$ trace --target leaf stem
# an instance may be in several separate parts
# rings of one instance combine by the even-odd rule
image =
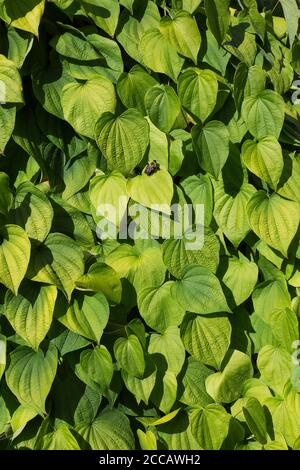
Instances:
[[[278,0],[274,7],[273,7],[272,12],[272,14],[277,7],[280,2],[280,0]]]
[[[244,10],[244,7],[241,1],[242,0],[238,0],[238,3],[242,11]]]

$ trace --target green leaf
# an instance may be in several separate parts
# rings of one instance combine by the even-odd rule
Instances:
[[[167,16],[163,17],[160,24],[160,30],[164,37],[166,37],[172,47],[177,50],[178,53],[192,60],[197,66],[197,58],[201,43],[201,36],[195,19],[190,14],[185,11],[179,11],[172,19]]]
[[[42,141],[42,132],[38,129],[35,117],[32,110],[27,108],[23,108],[16,114],[16,123],[13,135],[13,138],[17,145],[19,145],[29,156],[33,158],[37,161],[39,166],[45,171],[45,164],[43,160],[44,158],[41,151],[42,147],[41,145]],[[35,168],[35,172],[29,177],[33,177],[38,172],[38,168]],[[21,182],[27,179],[28,177]]]
[[[94,450],[134,450],[134,437],[130,427],[128,418],[121,412],[115,409],[113,410],[106,409],[90,424],[82,424],[76,427],[76,430],[81,437],[85,440],[88,448]]]
[[[109,315],[109,307],[106,299],[101,292],[94,294],[77,294],[68,308],[67,311],[62,310],[58,310],[57,315],[58,320],[70,330],[73,332],[99,343],[105,327],[108,321]]]
[[[6,215],[12,204],[13,198],[13,196],[10,190],[9,183],[9,177],[6,173],[0,172],[0,210],[1,214]]]
[[[207,377],[206,382],[206,389],[209,395],[217,402],[229,403],[237,399],[241,394],[243,383],[252,377],[253,371],[251,360],[247,354],[237,350],[229,350],[222,365],[221,371]]]
[[[300,440],[298,437],[295,442],[294,441],[293,450],[299,450]]]
[[[234,78],[234,97],[239,113],[241,109],[244,99],[248,97],[254,96],[264,91],[266,86],[266,72],[260,66],[254,65],[249,67],[244,63],[242,62],[237,66]]]
[[[75,425],[79,425],[83,423],[90,423],[94,420],[96,416],[103,396],[99,394],[99,391],[95,392],[91,387],[86,386],[82,395],[81,395],[79,400],[76,404],[76,408],[74,414],[74,421]],[[69,391],[72,393],[72,390]],[[78,381],[75,382],[78,383]]]
[[[291,303],[291,299],[286,283],[281,274],[278,270],[278,278],[274,278],[274,274],[264,282],[257,286],[253,293],[252,298],[255,311],[261,315],[265,316],[264,315],[268,311],[272,312],[275,308],[283,308],[290,307]]]
[[[300,431],[299,421],[300,411],[300,406],[299,395],[289,383],[285,388],[283,397],[276,396],[267,399],[265,403],[272,417],[275,432],[282,433],[288,445],[292,447],[296,444]]]
[[[115,170],[108,174],[98,175],[93,178],[90,183],[90,189],[89,193],[91,202],[96,212],[96,215],[104,217],[115,225],[119,226],[127,208],[127,203],[129,198],[127,190],[127,182],[125,177],[119,171]]]
[[[67,200],[79,191],[83,189],[93,176],[96,169],[97,161],[96,152],[92,152],[86,156],[80,156],[73,158],[64,170],[64,180],[65,188],[62,194],[62,197]]]
[[[187,412],[181,411],[173,421],[159,428],[159,436],[163,441],[166,446],[171,450],[185,449],[186,450],[201,450],[202,448],[196,438],[192,433],[191,428],[191,422],[193,411],[189,411]],[[185,429],[182,429],[182,422],[186,423]]]
[[[212,218],[213,206],[213,196],[212,185],[209,176],[200,174],[198,175],[190,176],[184,179],[181,183],[181,185],[186,195],[190,200],[195,208],[197,204],[204,204],[205,208],[204,219],[205,226],[209,226]],[[205,239],[208,236],[207,233]],[[204,244],[206,243],[204,239]]]
[[[245,31],[244,26],[245,23],[240,23],[228,29],[225,39],[227,41],[223,43],[223,47],[240,61],[244,63],[249,67],[253,65],[256,57],[257,51],[256,39],[255,34]]]
[[[151,430],[145,432],[145,434],[142,430],[138,429],[137,432],[137,437],[138,435],[140,445],[142,450],[157,450],[157,444],[155,435]]]
[[[194,117],[202,122],[204,122],[209,116],[215,107],[217,101],[218,83],[216,76],[211,70],[201,70],[197,68],[189,68],[180,75],[178,82],[178,95],[184,108]]]
[[[31,407],[27,406],[20,405],[15,411],[11,419],[11,426],[15,438],[21,432],[27,423],[37,416],[38,413]]]
[[[139,51],[141,55],[143,64],[155,72],[164,73],[176,82],[183,65],[184,61],[178,54],[175,48],[171,46],[168,40],[162,32],[157,28],[155,29],[150,29],[142,35],[139,47]]]
[[[257,366],[261,374],[261,377],[264,383],[270,387],[273,391],[280,395],[282,394],[285,385],[289,379],[291,374],[291,367],[292,363],[290,354],[285,350],[281,347],[277,347],[269,345],[265,345],[259,352],[257,360]]]
[[[158,28],[161,19],[158,7],[154,2],[147,2],[146,8],[141,8],[137,17],[130,15],[129,12],[125,11],[120,15],[120,30],[117,35],[118,40],[129,56],[139,63],[143,63],[143,51],[140,50],[140,44],[142,36],[145,32],[154,28]]]
[[[64,86],[62,92],[62,97],[61,102],[65,119],[72,125],[76,132],[92,139],[95,139],[94,128],[101,115],[107,112],[114,112],[116,104],[115,90],[112,83],[103,77],[99,77],[94,79],[88,80],[84,83],[70,83]]]
[[[167,133],[171,130],[180,111],[181,107],[179,99],[174,90],[171,86],[167,85],[156,85],[148,90],[145,96],[145,107],[148,115],[153,123],[162,131]]]
[[[6,106],[6,107],[2,105],[0,108],[0,128],[1,132],[0,137],[0,153],[3,154],[8,143],[12,135],[15,126],[16,110],[15,106]],[[0,92],[1,94],[1,89]]]
[[[138,292],[138,305],[140,313],[146,324],[159,333],[163,333],[171,326],[178,326],[180,323],[185,313],[185,309],[179,306],[175,299],[173,297],[171,291],[174,281],[169,281],[159,287],[147,287]]]
[[[191,313],[187,313],[181,325],[181,334],[184,345],[187,351],[194,357],[203,363],[212,367],[219,369],[226,353],[230,345],[232,328],[228,319],[227,316],[216,315],[214,316],[204,316]]]
[[[253,28],[256,34],[260,37],[261,41],[265,41],[264,40],[266,29],[266,24],[265,20],[259,11],[257,6],[256,1],[250,1],[249,4],[248,12],[251,25]]]
[[[8,27],[7,34],[9,45],[8,53],[7,55],[9,60],[12,60],[19,69],[21,68],[27,56],[31,50],[33,42],[32,34],[28,32],[19,30],[12,27]]]
[[[69,58],[74,59],[81,61],[89,61],[96,60],[101,58],[101,54],[96,50],[85,37],[85,36],[78,31],[74,31],[70,32],[67,31],[59,36],[54,38],[51,43],[52,47],[54,47],[57,52],[62,55]]]
[[[148,153],[147,153],[149,161],[156,160],[159,154],[159,162],[166,168],[168,167],[169,153],[169,147],[168,136],[157,128],[147,116],[146,119],[149,125],[149,129],[150,133],[149,136],[150,140]]]
[[[145,169],[144,169],[142,174],[128,180],[127,187],[129,196],[135,201],[151,209],[155,209],[155,206],[161,206],[165,207],[164,213],[169,211],[173,195],[173,181],[171,176],[168,171],[161,167],[158,171],[150,175],[146,174]]]
[[[4,55],[0,55],[0,80],[1,85],[0,92],[0,98],[1,104],[14,103],[23,103],[23,96],[22,81],[20,75],[14,62],[8,59]]]
[[[162,393],[154,389],[153,397],[153,401],[160,411],[164,413],[169,413],[173,407],[175,403],[177,395],[177,382],[176,375],[171,371],[167,370],[162,379]]]
[[[54,210],[54,216],[52,226],[51,228],[52,232],[63,233],[76,240],[78,247],[89,248],[94,244],[94,237],[89,224],[84,215],[77,209],[59,197],[52,194],[51,199],[51,203]]]
[[[114,344],[114,354],[116,358],[118,364],[121,369],[125,370],[128,374],[139,378],[143,377],[145,369],[145,362],[144,353],[141,345],[139,341],[137,336],[133,335],[129,335],[128,338],[118,338]]]
[[[1,227],[0,234],[1,239],[0,250],[0,282],[12,291],[16,295],[17,295],[19,287],[26,273],[29,262],[31,249],[29,239],[25,232],[22,228],[15,225],[9,224]]]
[[[220,45],[224,39],[229,26],[230,20],[229,8],[230,4],[230,0],[205,0],[205,8],[207,16],[209,28],[217,40]]]
[[[211,121],[202,128],[196,126],[193,128],[192,133],[193,144],[201,167],[215,178],[218,179],[222,169],[225,164],[229,154],[229,133],[225,125],[219,121]]]
[[[45,413],[45,402],[51,388],[56,373],[58,356],[56,348],[50,344],[48,350],[44,352],[40,349],[36,352],[26,347],[19,347],[10,353],[10,361],[9,366],[6,372],[6,378],[7,384],[10,389],[17,398],[21,405],[34,409],[37,413],[41,414]]]
[[[253,231],[263,240],[272,247],[276,249],[286,256],[289,246],[297,231],[300,219],[299,206],[297,203],[283,199],[275,193],[268,197],[265,191],[258,191],[249,201],[247,207],[247,211],[250,225]]]
[[[188,238],[189,232],[182,239],[168,239],[164,241],[162,249],[164,262],[171,274],[177,278],[181,278],[185,269],[192,264],[201,266],[207,268],[212,272],[216,272],[219,261],[220,242],[211,229],[204,227],[204,243],[202,249],[193,249],[193,243],[191,243],[191,239]],[[200,230],[203,228],[195,226],[195,230]]]
[[[90,342],[81,336],[65,328],[62,333],[58,336],[52,339],[51,342],[56,346],[60,353],[61,357],[71,352],[79,350],[90,344]]]
[[[290,46],[292,46],[296,35],[297,35],[298,27],[298,23],[300,15],[299,12],[299,7],[297,4],[296,0],[280,0],[280,2],[282,6],[284,14],[287,24],[288,32],[289,36]]]
[[[177,409],[173,411],[160,418],[142,417],[136,419],[146,427],[149,426],[158,426],[169,422],[175,418],[180,410],[181,409]]]
[[[277,190],[278,194],[286,198],[294,201],[300,203],[300,156],[291,154],[289,155],[284,154],[284,167],[282,175],[281,181]]]
[[[242,107],[242,115],[244,120],[247,125],[248,129],[253,136],[258,139],[262,139],[268,136],[273,136],[278,139],[283,126],[284,118],[284,102],[281,96],[272,90],[264,90],[256,95],[247,97],[244,101]]]
[[[242,392],[244,397],[252,397],[257,398],[260,403],[263,404],[265,399],[272,396],[272,394],[268,387],[259,379],[257,378],[252,378],[248,380],[243,384],[243,390]]]
[[[140,379],[127,373],[126,371],[122,370],[122,377],[124,381],[126,387],[136,398],[137,405],[141,403],[139,402],[143,402],[148,406],[149,399],[152,392],[154,388],[156,380],[156,372],[157,374],[156,368],[151,368],[146,369],[144,377]],[[146,365],[147,368],[147,362]]]
[[[267,444],[267,426],[265,413],[263,408],[257,399],[252,397],[247,400],[246,404],[243,408],[243,412],[248,426],[251,431],[254,435],[257,440],[263,444]]]
[[[170,141],[170,148],[169,167],[169,171],[173,177],[180,169],[182,165],[184,158],[183,151],[183,145],[182,140],[178,139],[177,139]]]
[[[21,288],[16,296],[8,290],[5,297],[4,314],[14,329],[16,333],[22,337],[30,347],[37,351],[40,344],[43,340],[48,332],[52,322],[54,307],[57,295],[57,291],[56,287],[52,286],[37,285],[34,283],[25,283]]]
[[[63,122],[52,115],[45,112],[39,105],[36,110],[36,118],[38,121],[40,129],[54,146],[63,151],[66,155],[68,162],[64,170],[64,183],[71,186],[71,190],[79,186],[78,191],[85,185],[81,186],[82,177],[78,177],[76,184],[73,180],[73,187],[70,183],[69,177],[73,169],[76,168],[80,171],[82,171],[82,176],[86,176],[82,170],[88,172],[92,164],[94,154],[90,150],[91,147],[78,136],[74,132],[71,126],[65,121]],[[79,155],[87,149],[88,155],[84,166],[82,163],[83,155]],[[66,193],[67,195],[68,190],[67,188]],[[73,159],[71,162],[68,160]]]
[[[81,6],[83,10],[95,23],[99,27],[112,37],[114,36],[118,21],[119,17],[120,9],[118,0],[79,0]]]
[[[91,349],[82,351],[80,355],[80,363],[75,366],[76,375],[86,384],[97,392],[103,393],[107,390],[111,382],[113,375],[113,365],[111,355],[105,346],[101,345]]]
[[[133,109],[129,109],[121,115],[117,117],[110,113],[105,113],[99,120],[96,126],[96,141],[105,158],[107,159],[110,169],[117,170],[126,175],[138,165],[142,159],[145,153],[149,143],[149,130],[147,122],[137,110]]]
[[[33,73],[33,90],[36,97],[41,104],[48,112],[61,119],[64,119],[64,114],[61,102],[62,91],[65,85],[73,83],[75,85],[77,83],[67,72],[61,65],[56,65],[44,70],[37,66]]]
[[[178,375],[183,365],[185,358],[185,352],[184,347],[180,338],[180,333],[178,328],[171,326],[162,334],[151,334],[150,339],[148,350],[149,354],[156,355],[162,355],[166,360],[168,368],[168,372],[175,373],[173,374]]]
[[[103,75],[104,77],[111,78],[114,83],[117,80],[124,69],[124,66],[121,53],[119,46],[115,41],[105,37],[98,34],[88,34],[86,37],[89,42],[101,55],[105,62],[102,67],[99,67],[100,75]],[[81,70],[85,69],[84,64]],[[97,76],[97,73],[93,74]]]
[[[215,190],[215,202],[214,215],[219,226],[223,231],[227,238],[237,247],[246,236],[250,229],[250,227],[247,215],[247,205],[253,195],[255,195],[255,187],[247,183],[244,183],[237,192],[227,192],[227,189],[222,182],[217,182],[214,184]]]
[[[117,91],[120,98],[123,104],[128,108],[135,108],[139,111],[145,116],[146,112],[144,101],[147,91],[153,87],[158,84],[155,78],[146,72],[143,68],[138,65],[134,65],[128,73],[123,73],[120,77],[117,83]]]
[[[127,9],[128,9],[131,14],[135,13],[133,12],[134,8],[134,4],[135,0],[120,0],[120,2],[119,3],[125,7]]]
[[[9,0],[2,0],[1,5],[0,14],[3,19],[14,27],[19,29],[33,33],[36,37],[38,34],[40,21],[44,11],[45,5],[45,0],[29,0],[25,2],[25,4],[23,0],[15,0],[13,5]]]
[[[62,234],[56,233],[51,233],[47,238],[43,244],[37,247],[32,257],[27,275],[28,278],[38,282],[56,285],[66,296],[70,300],[71,295],[75,287],[75,283],[83,273],[84,269],[83,258],[83,252],[72,239]]]
[[[76,210],[88,215],[91,214],[90,200],[89,196],[88,187],[83,190],[75,194],[71,197],[68,200],[69,205],[75,209]]]
[[[187,367],[184,373],[182,381],[183,388],[182,393],[179,398],[180,402],[190,406],[198,407],[199,405],[204,407],[211,403],[212,403],[212,399],[207,393],[205,387],[205,379],[213,372],[199,361],[193,357],[189,357]]]
[[[281,146],[275,137],[271,136],[268,136],[261,139],[257,142],[248,140],[244,142],[242,149],[242,159],[247,168],[267,183],[273,188],[276,189],[282,173],[284,165]]]
[[[286,306],[285,308],[277,308],[273,310],[268,311],[266,317],[266,321],[270,328],[275,338],[275,343],[277,343],[273,345],[278,345],[284,347],[287,351],[292,353],[293,349],[293,344],[298,338],[298,332],[299,328],[297,316],[295,312]]]
[[[210,404],[203,409],[195,410],[192,412],[191,419],[191,427],[192,433],[196,438],[202,448],[208,450],[219,450],[228,434],[231,417],[221,405],[217,404]]]
[[[228,262],[228,266],[226,272],[223,277],[222,281],[231,291],[235,301],[236,305],[242,304],[250,296],[253,291],[258,279],[258,273],[259,273],[257,265],[253,262],[249,261],[245,256],[239,253],[239,258],[235,257],[229,258]]]
[[[198,7],[201,3],[202,0],[182,0],[182,9],[189,12],[191,14],[193,14]]]
[[[82,276],[76,281],[76,285],[78,288],[90,290],[97,292],[102,292],[108,300],[110,302],[114,304],[120,303],[122,294],[122,285],[119,277],[117,273],[109,266],[104,263],[94,263],[89,269],[87,273]]]
[[[230,57],[230,55],[227,51],[220,47],[217,41],[211,31],[207,29],[206,33],[207,49],[203,58],[203,61],[215,69],[221,72],[224,77],[226,70]]]
[[[191,265],[184,269],[181,279],[175,282],[171,291],[177,301],[188,311],[201,314],[207,314],[221,312],[226,312],[230,311],[219,281],[215,275],[206,268],[195,265]]]
[[[46,196],[30,182],[23,182],[17,189],[15,199],[9,214],[9,216],[11,223],[18,225],[23,228],[30,239],[41,242],[45,240],[51,229],[53,216],[53,210],[51,204]]]
[[[158,287],[163,283],[166,269],[162,259],[162,255],[160,249],[154,246],[141,250],[136,246],[133,247],[127,244],[123,244],[115,250],[110,253],[105,259],[105,262],[113,268],[118,273],[121,278],[124,277],[133,285],[137,292],[144,287]]]
[[[42,437],[41,450],[62,450],[60,449],[67,450],[81,450],[78,443],[66,424],[60,424],[58,428],[52,432],[48,433]]]

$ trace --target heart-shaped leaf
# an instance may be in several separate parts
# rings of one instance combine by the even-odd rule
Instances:
[[[113,170],[117,170],[126,175],[141,161],[146,151],[149,141],[149,130],[147,122],[139,112],[133,109],[129,109],[120,116],[116,117],[110,113],[106,113],[101,117],[96,126],[96,140],[100,149],[107,160],[109,167]]]
[[[16,225],[9,224],[4,226],[0,229],[0,237],[2,238],[2,242],[0,245],[0,282],[10,289],[15,295],[17,295],[19,287],[26,273],[29,262],[31,249],[30,242],[26,233],[22,228]]]

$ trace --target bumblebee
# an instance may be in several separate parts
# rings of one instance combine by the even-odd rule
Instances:
[[[158,162],[155,160],[153,160],[147,163],[147,164],[144,172],[149,176],[150,176],[160,170],[160,166]]]

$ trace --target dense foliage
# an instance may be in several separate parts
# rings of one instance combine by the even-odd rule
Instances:
[[[300,104],[297,77],[300,73],[299,6],[295,0],[0,0],[0,95],[0,223],[0,449],[300,449],[300,398],[298,350],[300,303],[300,246],[299,242],[300,200]],[[189,249],[190,232],[180,238],[163,236],[171,204],[205,204],[203,248]],[[131,228],[138,214],[132,208],[140,210],[141,232],[148,230],[153,238],[131,237],[101,237],[98,224],[120,229],[123,223]],[[152,204],[165,204],[166,212],[158,212],[148,225]],[[116,208],[115,214],[100,209],[104,203]]]

